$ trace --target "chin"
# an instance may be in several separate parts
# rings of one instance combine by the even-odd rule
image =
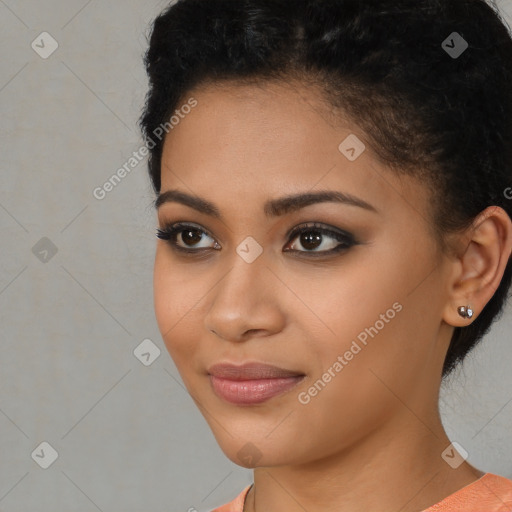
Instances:
[[[268,467],[286,465],[294,462],[290,458],[290,452],[294,447],[288,447],[276,446],[268,439],[263,436],[262,440],[254,439],[251,441],[245,441],[235,438],[231,438],[226,433],[226,437],[218,444],[227,458],[237,465],[249,469],[253,469],[259,467]]]

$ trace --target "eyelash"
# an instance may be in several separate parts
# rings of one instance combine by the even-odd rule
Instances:
[[[320,251],[308,251],[292,249],[287,250],[287,252],[307,254],[307,257],[316,257],[330,255],[347,250],[358,243],[353,236],[347,232],[335,231],[325,228],[322,224],[316,223],[310,224],[302,224],[293,229],[288,236],[290,241],[305,233],[315,232],[331,237],[341,243],[333,249]],[[206,234],[209,238],[214,238],[209,232],[196,226],[181,222],[173,224],[171,223],[164,225],[163,229],[157,228],[157,238],[165,241],[170,245],[173,250],[190,255],[196,255],[211,250],[211,248],[187,249],[177,245],[177,237],[179,233],[186,231],[197,231],[202,234]]]

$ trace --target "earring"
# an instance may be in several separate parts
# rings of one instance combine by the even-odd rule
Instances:
[[[473,310],[469,307],[471,306],[462,306],[458,308],[458,312],[461,317],[466,318],[471,318],[473,315]]]

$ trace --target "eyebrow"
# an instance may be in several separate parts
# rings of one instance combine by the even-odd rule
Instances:
[[[353,195],[337,191],[327,190],[322,191],[303,193],[281,197],[267,201],[264,206],[264,212],[266,216],[270,218],[280,216],[291,213],[313,204],[327,202],[341,203],[346,205],[355,206],[377,213],[377,209],[367,202]],[[182,191],[171,189],[159,194],[157,198],[154,202],[154,207],[157,209],[164,204],[174,202],[187,206],[196,210],[201,213],[208,215],[220,220],[223,220],[222,216],[218,207],[211,202],[198,196],[190,195]]]

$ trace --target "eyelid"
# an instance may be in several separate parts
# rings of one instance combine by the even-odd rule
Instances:
[[[288,240],[291,236],[296,236],[300,233],[302,229],[318,230],[322,232],[332,233],[344,237],[348,240],[356,241],[354,236],[349,232],[339,228],[320,222],[313,221],[309,222],[304,222],[300,224],[295,226],[288,231],[286,235]]]
[[[285,237],[288,239],[302,228],[317,229],[324,231],[331,231],[346,237],[348,239],[353,239],[355,242],[355,238],[353,234],[340,228],[322,222],[312,221],[306,221],[292,227],[286,232]],[[171,222],[163,221],[159,224],[163,225],[163,229],[170,229],[178,225],[183,225],[183,227],[194,227],[203,232],[212,238],[216,237],[206,228],[199,224],[193,222],[176,220]]]
[[[183,221],[178,221],[168,224],[164,223],[164,227],[175,227],[178,225],[182,227],[183,228],[189,228],[187,227],[195,228],[200,231],[203,232],[211,238],[215,238],[209,230],[205,228],[201,225],[193,222]]]

